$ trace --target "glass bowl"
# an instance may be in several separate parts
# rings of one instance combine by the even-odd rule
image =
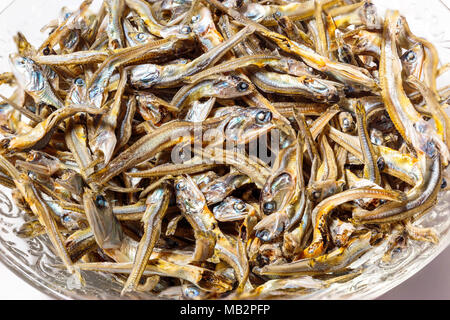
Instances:
[[[0,187],[0,260],[19,277],[47,295],[60,299],[120,299],[121,286],[112,275],[89,272],[82,272],[87,284],[82,287],[66,272],[53,266],[60,264],[53,251],[49,239],[45,236],[29,240],[18,238],[13,230],[23,223],[23,215],[12,202],[10,190]],[[410,241],[406,248],[388,263],[381,260],[387,243],[377,246],[351,267],[363,267],[362,274],[344,283],[335,283],[325,289],[316,289],[305,294],[288,297],[296,299],[375,299],[409,278],[422,269],[444,250],[450,242],[450,192],[440,193],[438,205],[417,223],[424,227],[433,227],[441,237],[438,245],[422,242]],[[73,9],[82,1],[64,0],[40,0],[36,1],[20,0],[0,0],[0,72],[9,71],[8,54],[15,51],[12,37],[18,31],[24,33],[35,45],[39,45],[46,36],[38,31],[43,25],[56,18],[62,5]],[[373,0],[382,15],[387,8],[398,9],[407,19],[414,33],[433,42],[437,46],[442,62],[450,62],[450,30],[448,26],[450,11],[446,5],[449,1],[395,0]],[[153,295],[137,294],[127,298],[146,299],[155,299]],[[450,84],[450,77],[448,73],[439,79],[440,85]],[[1,87],[2,93],[7,94],[7,88]],[[100,1],[95,1],[93,5],[98,7]]]

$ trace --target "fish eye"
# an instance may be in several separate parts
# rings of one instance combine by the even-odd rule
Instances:
[[[442,180],[441,189],[445,189],[447,187],[447,183],[446,179],[444,179]]]
[[[276,11],[274,14],[274,15],[276,18],[280,18],[282,15],[280,11]]]
[[[274,212],[276,209],[276,205],[275,201],[270,201],[263,204],[263,210],[265,214],[269,214]]]
[[[269,231],[266,230],[262,230],[255,233],[256,237],[263,241],[269,241],[270,239],[270,235]]]
[[[145,34],[141,32],[142,33],[138,33],[136,36],[136,39],[140,41],[141,41],[145,40],[146,36]]]
[[[189,26],[185,26],[181,28],[181,33],[186,34],[188,34],[192,32],[192,30]]]
[[[334,93],[328,98],[328,102],[331,103],[338,103],[340,100],[341,99],[338,93],[334,92],[336,93]]]
[[[199,292],[198,288],[191,286],[190,286],[186,288],[184,292],[185,296],[192,298],[194,298],[200,295],[200,290]]]
[[[22,57],[18,59],[17,62],[19,65],[25,65],[25,58],[22,58]]]
[[[350,126],[350,122],[348,118],[345,118],[343,121],[344,128],[349,128]]]
[[[175,185],[175,189],[178,191],[182,191],[186,189],[187,188],[185,183],[182,181],[179,182]]]
[[[312,193],[312,197],[317,200],[320,199],[321,196],[321,192],[317,191],[315,191]]]
[[[424,148],[424,152],[431,158],[432,158],[436,155],[436,151],[437,152],[435,143],[433,141],[429,141],[425,144]]]
[[[97,207],[102,208],[108,207],[107,206],[107,202],[105,197],[101,195],[98,195],[96,198],[95,204],[96,202]]]
[[[403,60],[409,63],[412,63],[416,61],[417,60],[417,56],[415,52],[411,50],[409,50],[409,51],[405,53],[404,58]]]
[[[78,86],[83,86],[85,83],[83,79],[81,78],[76,78],[74,81],[74,83]]]
[[[240,92],[243,92],[247,91],[249,87],[248,83],[244,82],[240,82],[237,86],[237,87]]]
[[[235,203],[233,207],[235,210],[240,212],[244,211],[246,206],[243,202],[239,201],[240,202]]]
[[[265,124],[270,122],[271,121],[273,117],[272,118],[272,113],[269,111],[261,111],[257,113],[256,118],[257,123],[261,124]]]
[[[381,158],[378,158],[377,163],[378,169],[381,171],[383,171],[385,167],[385,161],[383,157],[379,157]]]
[[[49,47],[48,46],[44,48],[43,53],[45,56],[50,55],[51,52]]]
[[[200,15],[195,15],[197,16],[192,17],[191,21],[193,22],[191,23],[194,23],[200,20]]]
[[[185,152],[183,151],[185,150],[180,150],[179,154],[178,155],[181,160],[185,160],[185,159],[187,156]]]

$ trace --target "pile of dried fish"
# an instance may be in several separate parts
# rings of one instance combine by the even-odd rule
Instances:
[[[0,75],[0,83],[15,90],[9,98],[1,96],[1,184],[13,189],[13,197],[28,219],[17,232],[24,238],[47,234],[67,270],[83,279],[80,270],[112,273],[124,284],[123,294],[144,290],[164,298],[174,294],[193,299],[270,297],[305,292],[356,276],[365,270],[352,270],[348,267],[380,242],[388,243],[387,259],[408,241],[439,241],[436,232],[413,224],[436,204],[439,191],[447,188],[443,172],[449,161],[450,121],[445,111],[450,94],[449,87],[437,88],[436,80],[448,67],[439,68],[438,52],[431,43],[412,34],[405,18],[396,11],[388,11],[383,18],[370,1],[337,0],[277,1],[223,0],[104,0],[99,13],[91,11],[92,0],[85,0],[75,12],[64,8],[59,18],[44,27],[50,35],[37,49],[20,32],[14,38],[19,52],[10,56],[11,72]]]

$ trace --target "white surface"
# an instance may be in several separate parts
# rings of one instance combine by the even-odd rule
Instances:
[[[435,260],[413,277],[387,294],[382,297],[382,299],[450,299],[450,272],[449,268],[450,256],[450,248],[445,251]],[[44,299],[46,300],[50,298],[36,290],[7,269],[4,265],[0,264],[0,300],[18,299],[31,300]],[[0,0],[0,20],[4,8],[9,7],[15,0]],[[449,7],[450,7],[450,0],[441,0]],[[430,0],[433,1],[442,1],[440,0]]]
[[[45,295],[29,285],[24,281],[19,278],[6,267],[2,264],[0,264],[0,300],[49,300],[50,298]]]

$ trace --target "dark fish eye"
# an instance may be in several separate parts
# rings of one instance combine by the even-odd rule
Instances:
[[[447,183],[446,179],[444,179],[442,180],[441,189],[445,189],[447,187]]]
[[[317,200],[320,199],[321,195],[321,192],[317,191],[314,191],[312,194],[313,198]]]
[[[269,214],[274,212],[276,209],[276,203],[274,201],[270,201],[263,204],[263,210],[265,214]]]
[[[411,50],[410,50],[406,52],[403,57],[403,60],[409,63],[412,63],[416,61],[417,60],[417,56],[415,52]]]
[[[249,86],[248,83],[244,82],[240,82],[237,87],[240,92],[244,92],[248,90]]]
[[[182,181],[178,182],[175,186],[175,189],[178,191],[182,191],[186,189],[186,186],[184,182]]]
[[[261,230],[261,231],[256,232],[256,237],[263,241],[268,241],[270,240],[270,236],[269,231],[265,230]]]
[[[328,102],[331,103],[337,103],[339,102],[341,98],[338,93],[334,93],[328,98]]]
[[[49,47],[48,46],[44,48],[43,53],[43,54],[47,56],[48,54],[49,56],[51,52]]]
[[[273,117],[272,118],[272,113],[269,111],[261,111],[257,113],[256,118],[257,123],[261,124],[265,124],[270,122],[271,121]]]
[[[182,149],[179,153],[179,157],[182,161],[183,160],[186,158],[186,155],[184,151]]]
[[[139,41],[143,41],[146,37],[146,36],[145,34],[141,32],[142,33],[138,33],[136,36],[136,37]]]
[[[381,158],[378,158],[377,163],[378,169],[381,171],[383,171],[385,167],[385,161],[383,157],[379,157]]]
[[[183,28],[182,26],[181,33],[186,34],[188,34],[192,32],[192,29],[188,26],[184,26]]]
[[[81,78],[76,78],[74,81],[74,83],[78,86],[83,86],[85,84],[83,79]]]
[[[96,203],[97,207],[102,208],[106,207],[107,206],[107,202],[105,197],[101,195],[98,195],[96,198]]]

